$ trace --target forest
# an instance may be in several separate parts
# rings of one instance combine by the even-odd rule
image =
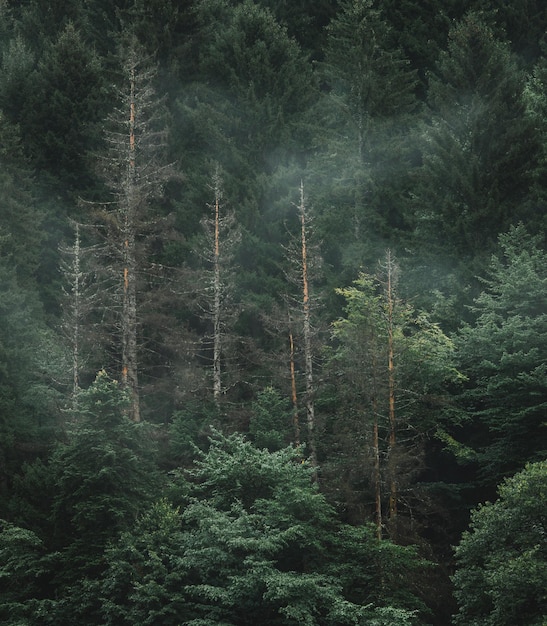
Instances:
[[[543,0],[50,0],[0,0],[0,620],[7,626],[247,626],[545,626],[547,614],[547,8]]]

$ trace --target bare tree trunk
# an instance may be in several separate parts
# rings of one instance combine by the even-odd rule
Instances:
[[[213,388],[214,400],[218,404],[222,391],[221,368],[221,351],[222,345],[221,322],[221,284],[220,251],[220,182],[217,174],[215,177],[214,234],[213,275],[213,288],[214,292],[213,301]]]
[[[395,377],[394,354],[394,321],[393,317],[394,311],[394,266],[390,250],[386,251],[386,272],[387,276],[386,291],[387,315],[388,345],[388,373],[389,423],[388,455],[389,465],[390,494],[389,501],[389,516],[392,540],[396,540],[397,534],[397,502],[398,498],[397,487],[397,471],[395,466],[396,462],[396,423],[395,400]]]
[[[137,271],[136,248],[136,222],[135,207],[138,202],[136,186],[136,141],[135,134],[137,110],[136,103],[136,93],[135,68],[131,66],[130,71],[129,127],[128,162],[127,178],[124,185],[124,196],[122,200],[122,209],[123,213],[121,226],[123,241],[123,286],[121,327],[122,341],[122,385],[129,391],[131,403],[129,411],[130,418],[136,422],[140,421],[140,407],[138,377],[137,311],[137,296],[136,275]]]
[[[301,223],[301,250],[302,272],[302,283],[303,295],[302,299],[303,313],[303,331],[305,362],[306,406],[307,423],[309,439],[311,464],[315,469],[317,466],[317,453],[315,439],[314,385],[313,372],[311,316],[308,268],[307,233],[306,216],[306,212],[303,181],[300,185],[300,203],[299,207]]]
[[[64,290],[67,297],[67,304],[63,324],[66,335],[69,341],[72,354],[72,409],[76,412],[78,393],[80,389],[80,339],[82,312],[82,283],[80,226],[76,222],[75,227],[74,244],[69,248],[61,248],[61,253],[70,257],[70,261],[63,263],[61,269],[68,283],[69,292]]]
[[[293,408],[293,420],[294,442],[296,446],[300,446],[300,426],[298,410],[297,389],[296,383],[295,364],[294,338],[293,336],[291,315],[289,311],[289,347],[291,390],[291,400]]]

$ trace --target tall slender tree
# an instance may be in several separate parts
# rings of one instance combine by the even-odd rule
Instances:
[[[115,306],[119,313],[117,322],[120,344],[120,371],[122,384],[129,392],[131,398],[130,415],[134,421],[140,421],[139,380],[139,284],[146,261],[146,238],[153,222],[153,203],[161,197],[164,183],[173,175],[172,167],[161,159],[166,143],[166,131],[161,115],[163,110],[154,90],[155,69],[134,38],[130,37],[128,42],[122,46],[122,80],[119,90],[119,103],[110,117],[106,136],[110,148],[104,160],[103,174],[111,193],[111,201],[101,206],[108,251],[110,258],[109,270],[113,281],[113,291],[116,295]]]
[[[298,206],[301,229],[301,271],[303,335],[305,366],[306,412],[311,461],[313,466],[317,467],[317,459],[315,405],[314,399],[315,395],[315,387],[313,369],[312,331],[310,289],[308,237],[309,225],[309,218],[306,205],[303,180],[300,184],[300,201]]]
[[[232,210],[227,210],[223,197],[223,184],[219,165],[216,163],[210,187],[213,194],[213,202],[209,204],[210,214],[202,219],[202,224],[205,235],[205,251],[203,250],[202,241],[198,241],[199,248],[198,253],[206,264],[205,279],[197,281],[205,287],[204,292],[199,295],[204,316],[211,329],[208,339],[211,343],[206,348],[212,352],[212,382],[214,403],[218,406],[227,386],[223,380],[223,360],[225,356],[228,323],[233,316],[229,303],[233,301],[233,270],[234,256],[241,237],[241,233]]]

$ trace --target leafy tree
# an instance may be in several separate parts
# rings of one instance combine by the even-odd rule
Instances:
[[[465,532],[456,550],[457,570],[454,576],[455,594],[460,609],[453,622],[459,626],[542,626],[547,618],[547,562],[545,502],[547,497],[547,461],[527,464],[524,470],[505,480],[499,487],[499,499],[494,503],[487,503],[473,511],[469,531]]]
[[[471,457],[479,462],[482,478],[496,485],[503,477],[522,469],[526,462],[542,459],[547,452],[547,429],[545,423],[547,372],[544,357],[547,350],[546,338],[547,320],[547,258],[540,245],[539,237],[530,236],[522,223],[499,237],[500,253],[492,257],[486,278],[482,280],[485,290],[476,298],[473,308],[475,322],[463,326],[456,340],[461,372],[469,379],[458,400],[459,422],[466,425],[467,442],[477,453]]]

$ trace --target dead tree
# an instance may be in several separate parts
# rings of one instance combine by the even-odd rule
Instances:
[[[174,176],[171,164],[162,165],[162,156],[166,143],[166,132],[160,118],[162,106],[154,91],[155,68],[133,39],[122,52],[123,70],[119,93],[119,103],[108,120],[106,135],[108,150],[103,160],[102,174],[111,194],[111,200],[96,207],[102,221],[100,231],[104,236],[108,253],[103,271],[110,271],[114,297],[113,310],[117,312],[117,330],[119,335],[120,371],[122,386],[128,391],[131,400],[129,414],[132,421],[140,421],[139,370],[140,279],[146,264],[146,233],[150,223],[151,204],[161,196],[164,182]]]

